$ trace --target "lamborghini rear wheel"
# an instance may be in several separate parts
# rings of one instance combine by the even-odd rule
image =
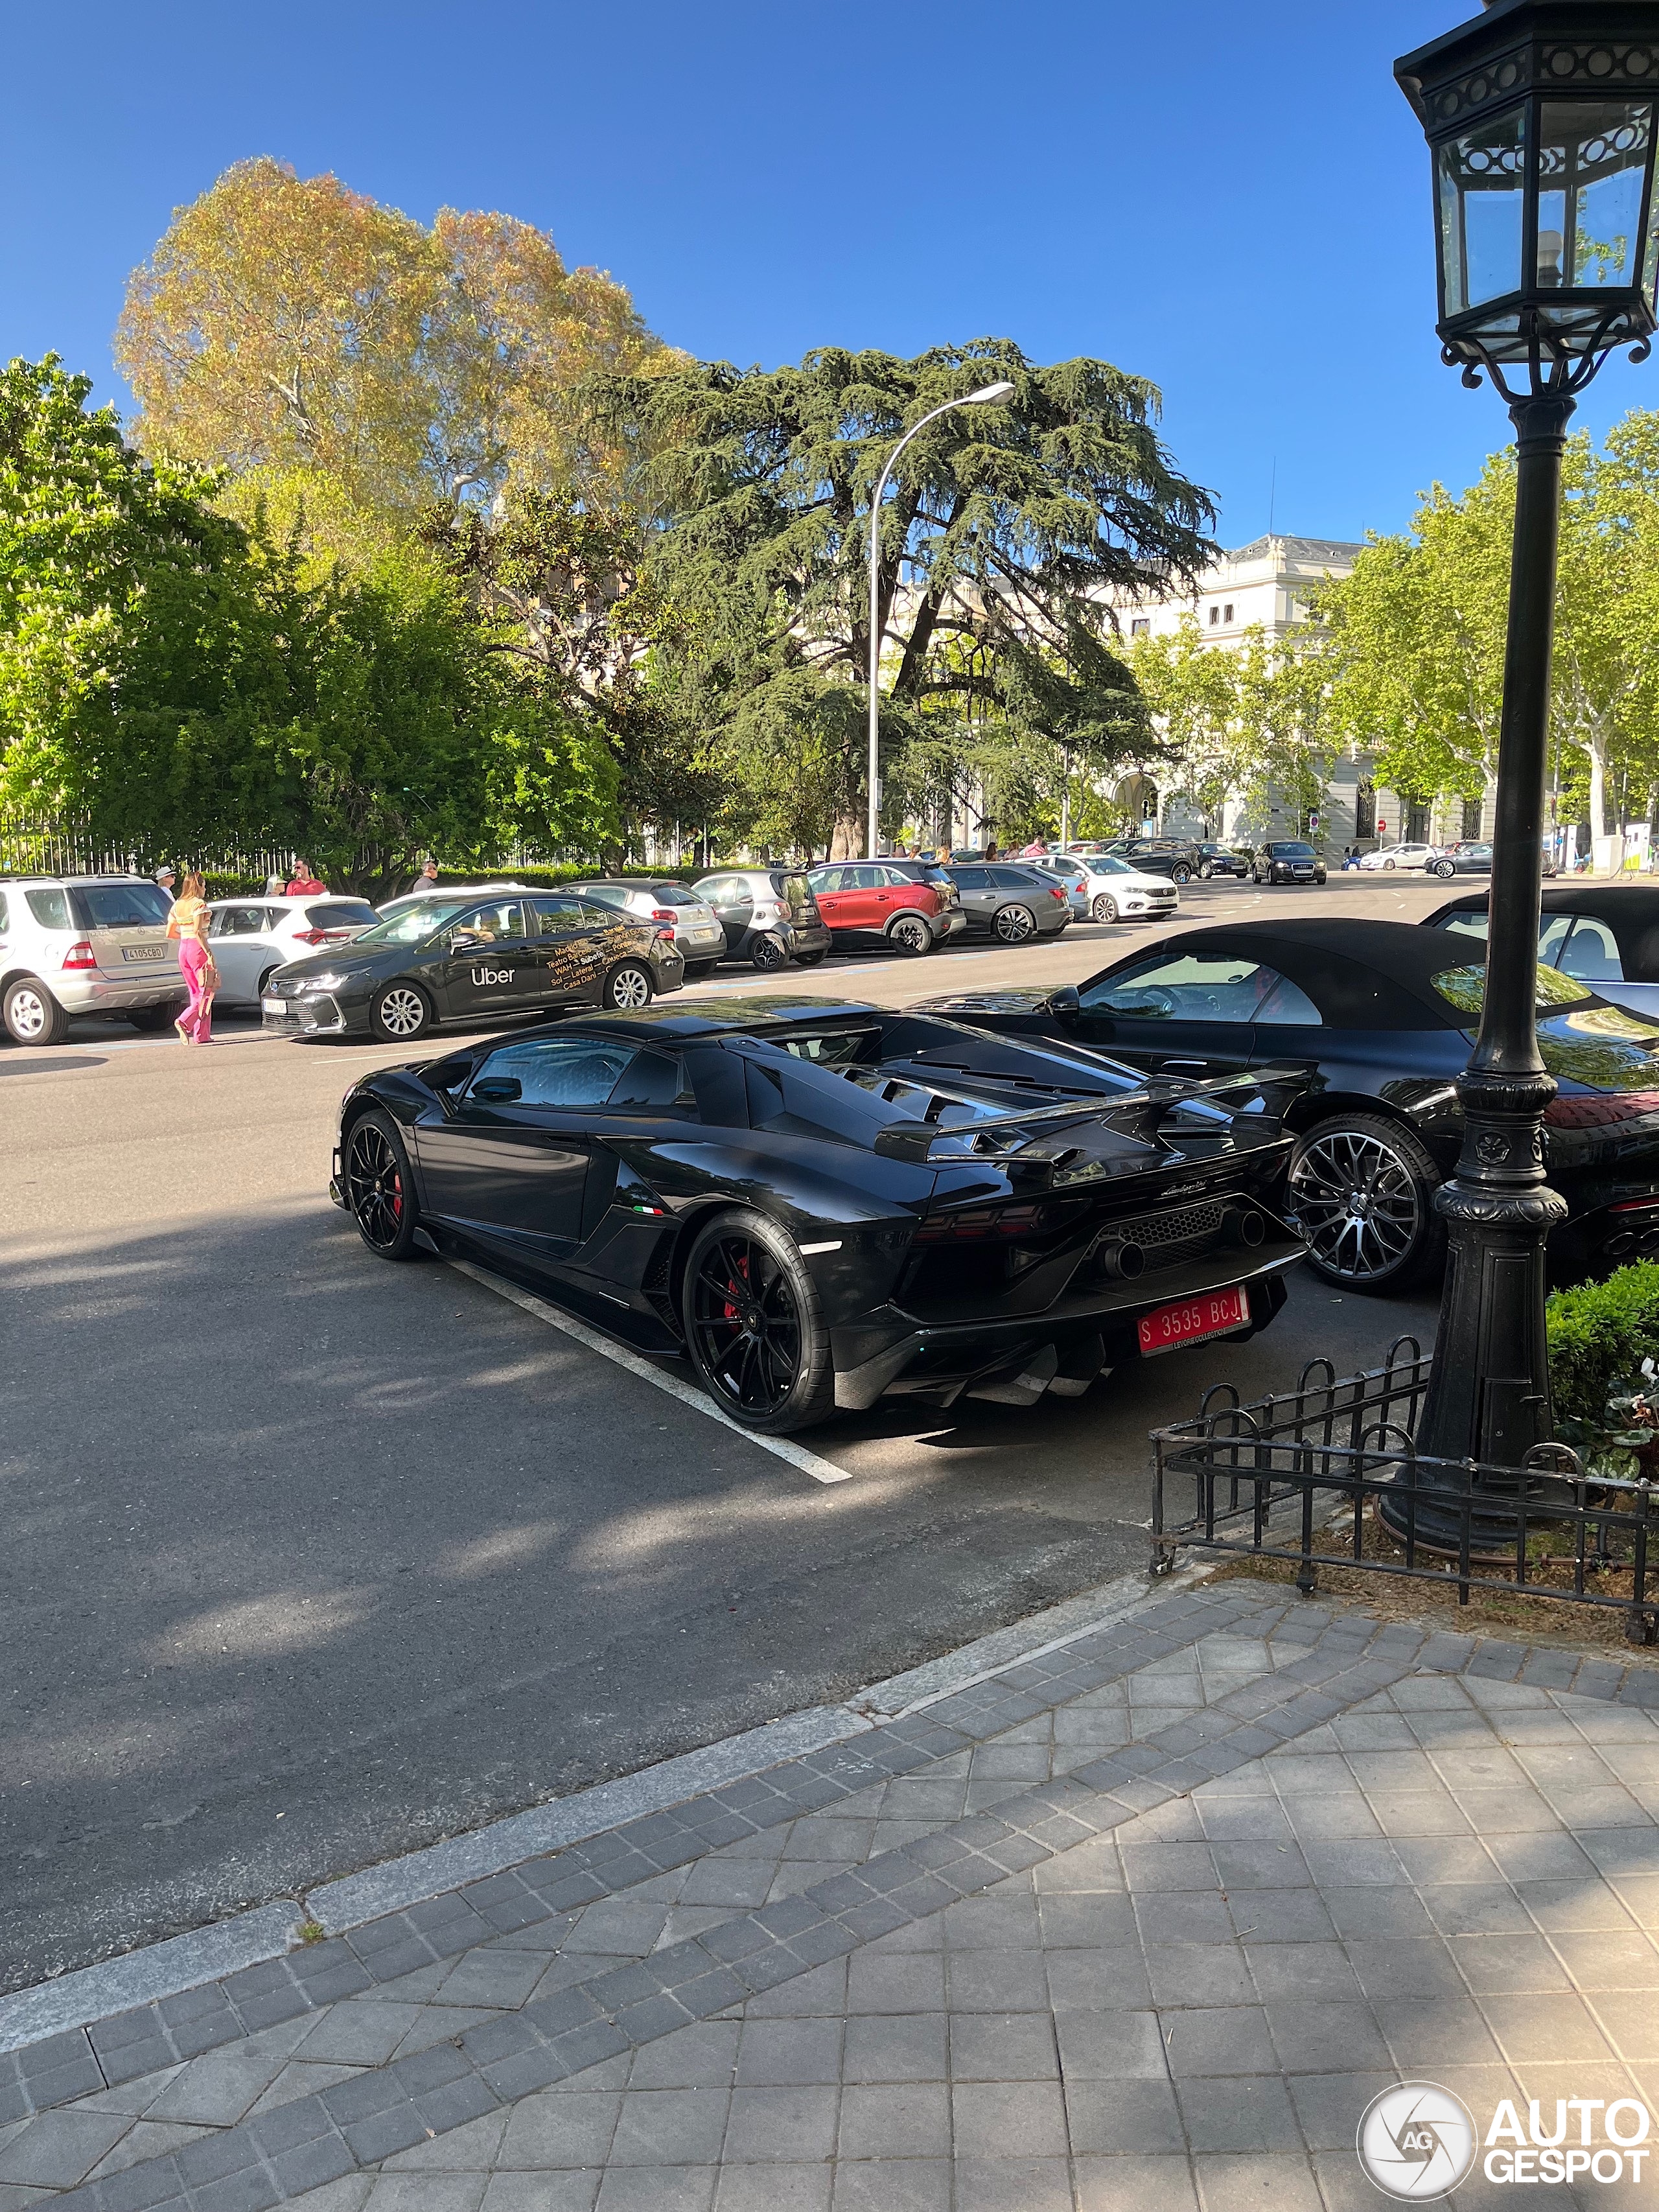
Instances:
[[[823,1420],[834,1406],[834,1374],[830,1340],[814,1285],[793,1240],[774,1222],[753,1211],[734,1210],[717,1215],[699,1231],[688,1255],[681,1308],[688,1346],[699,1378],[716,1404],[735,1421],[763,1433],[785,1434]]]

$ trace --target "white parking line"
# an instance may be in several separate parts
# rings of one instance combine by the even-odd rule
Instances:
[[[451,1259],[447,1263],[453,1269],[708,1418],[828,1486],[849,1480],[852,1473],[784,1438],[757,1433],[731,1419],[702,1391],[532,1294],[467,1261]]]

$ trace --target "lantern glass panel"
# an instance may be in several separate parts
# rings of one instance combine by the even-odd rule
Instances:
[[[1540,291],[1558,288],[1592,289],[1634,287],[1645,252],[1641,233],[1642,204],[1653,130],[1653,106],[1646,101],[1545,100],[1540,107],[1536,281]]]
[[[1473,132],[1442,143],[1437,156],[1444,318],[1455,317],[1480,304],[1520,291],[1523,283],[1526,181],[1526,109],[1519,106],[1492,116]]]

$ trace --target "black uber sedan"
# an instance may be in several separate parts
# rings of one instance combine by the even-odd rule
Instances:
[[[372,1036],[390,1042],[414,1042],[443,1022],[491,1023],[517,1012],[580,1006],[628,1010],[646,1007],[657,993],[678,989],[685,978],[684,958],[661,929],[616,909],[566,892],[526,892],[484,898],[436,896],[402,908],[344,945],[279,968],[268,978],[261,1000],[263,1028],[307,1036]]]
[[[1018,1407],[1081,1393],[1113,1366],[1209,1339],[1252,1335],[1278,1314],[1302,1245],[1272,1206],[1291,1145],[1252,1081],[1155,1083],[1096,1054],[854,1003],[773,997],[587,1018],[472,1045],[434,1062],[371,1073],[343,1100],[331,1193],[383,1259],[459,1249],[547,1290],[647,1352],[685,1354],[717,1405],[745,1426],[782,1434],[894,1393],[946,1407],[963,1395]]]
[[[1469,1059],[1484,985],[1485,944],[1400,922],[1336,918],[1213,926],[1140,948],[1073,989],[952,994],[921,1002],[926,1010],[1000,1031],[1063,1038],[1172,1077],[1286,1068],[1301,1077],[1300,1094],[1284,1107],[1285,1125],[1297,1134],[1288,1188],[1316,1273],[1354,1291],[1387,1294],[1415,1284],[1440,1266],[1444,1230],[1432,1207],[1433,1191],[1455,1167],[1463,1129],[1453,1083]],[[1539,1037],[1543,1060],[1560,1086],[1547,1115],[1549,1176],[1571,1206],[1571,1218],[1552,1242],[1552,1271],[1562,1281],[1659,1246],[1659,1028],[1592,994],[1584,985],[1547,968],[1540,969]]]

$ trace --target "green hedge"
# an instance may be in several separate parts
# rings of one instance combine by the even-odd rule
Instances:
[[[1610,1388],[1622,1378],[1638,1376],[1644,1358],[1659,1358],[1659,1262],[1644,1261],[1622,1267],[1602,1281],[1585,1283],[1553,1293],[1547,1305],[1548,1349],[1554,1410],[1558,1419],[1603,1420]]]

